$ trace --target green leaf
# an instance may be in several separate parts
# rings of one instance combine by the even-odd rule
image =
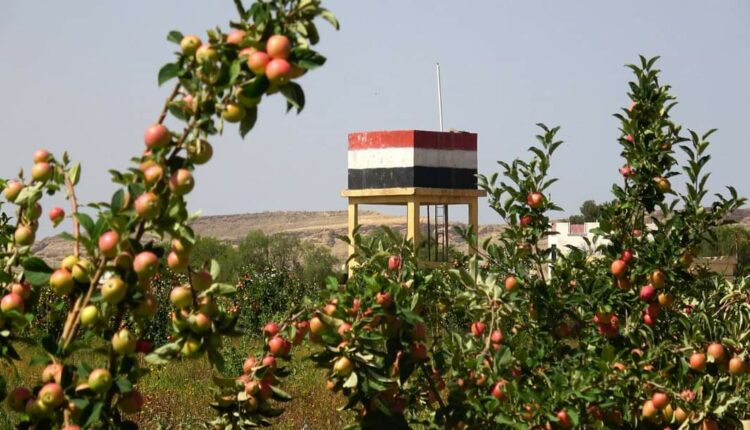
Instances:
[[[75,162],[71,167],[68,172],[68,177],[69,175],[70,180],[74,186],[78,184],[79,180],[80,180],[81,168],[80,162]]]
[[[218,261],[212,259],[210,262],[210,273],[211,277],[215,280],[219,278],[221,272],[221,268],[219,263],[218,262]]]
[[[180,69],[178,65],[174,63],[168,63],[163,66],[160,70],[158,74],[158,85],[160,86],[164,83],[178,76]]]
[[[262,97],[268,89],[270,85],[269,81],[265,75],[254,78],[247,84],[242,87],[241,90],[242,95],[251,98],[255,98]]]
[[[308,70],[314,69],[323,65],[326,61],[325,57],[315,51],[304,48],[296,48],[292,50],[290,61],[294,64],[301,68]]]
[[[304,107],[305,101],[305,97],[304,92],[299,84],[294,82],[290,82],[280,88],[281,93],[284,95],[288,103],[287,106],[287,112],[293,107],[297,108],[297,113],[301,112]]]
[[[98,421],[101,415],[104,405],[104,401],[98,401],[92,404],[91,404],[84,409],[81,416],[83,423],[83,428],[89,428]]]
[[[90,237],[94,237],[96,228],[95,229],[95,224],[92,218],[88,215],[79,211],[75,216],[78,221],[84,228]]]
[[[48,266],[44,261],[36,257],[31,257],[23,260],[24,276],[27,281],[32,285],[36,287],[43,287],[49,284],[50,273],[54,270]]]
[[[336,30],[340,30],[340,24],[338,20],[334,14],[328,10],[326,9],[321,9],[320,12],[320,17],[322,18],[331,24]]]
[[[292,396],[283,390],[274,385],[271,385],[272,393],[273,397],[275,400],[284,401],[288,401],[292,400]]]
[[[357,385],[358,381],[358,377],[356,372],[352,372],[343,385],[344,388],[355,388]]]
[[[125,208],[125,193],[123,189],[120,189],[114,193],[111,200],[111,205],[110,207],[113,213],[119,212]]]
[[[253,107],[246,110],[246,115],[241,121],[239,125],[239,131],[240,135],[243,139],[250,131],[254,126],[257,120],[257,107]]]
[[[180,44],[184,36],[181,32],[174,30],[169,32],[167,36],[167,40],[171,42],[176,44]]]

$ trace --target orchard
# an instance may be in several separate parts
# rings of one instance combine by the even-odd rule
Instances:
[[[134,420],[147,401],[138,384],[149,371],[177,360],[209,360],[214,370],[215,397],[210,405],[186,405],[191,408],[212,408],[216,415],[205,425],[219,430],[272,426],[291,397],[283,388],[293,348],[307,341],[315,346],[309,359],[328,374],[319,385],[340,395],[340,409],[350,414],[353,429],[416,428],[481,429],[739,429],[743,419],[750,418],[747,338],[750,331],[750,295],[744,278],[731,283],[693,263],[698,249],[743,201],[732,188],[709,203],[706,186],[710,134],[684,130],[670,118],[677,101],[660,79],[655,59],[640,58],[628,87],[631,104],[619,111],[622,183],[612,185],[613,200],[604,206],[592,251],[573,249],[557,254],[539,245],[552,233],[550,212],[560,209],[549,196],[551,157],[561,144],[557,129],[542,125],[530,159],[501,162],[502,172],[478,178],[492,208],[509,228],[479,244],[473,227],[461,232],[476,252],[447,268],[427,271],[419,265],[411,243],[386,229],[386,237],[349,237],[358,264],[344,284],[331,277],[323,294],[294,309],[284,320],[266,322],[262,328],[263,350],[248,351],[239,374],[230,374],[222,351],[223,339],[244,334],[237,317],[242,302],[235,286],[218,282],[221,269],[215,261],[193,261],[191,254],[195,239],[185,201],[198,180],[197,167],[209,163],[214,150],[209,140],[231,128],[244,137],[254,127],[258,108],[267,97],[285,97],[288,110],[304,108],[304,92],[296,80],[326,62],[312,47],[318,40],[315,18],[322,18],[338,29],[337,19],[316,0],[261,0],[246,8],[237,0],[238,20],[200,36],[170,32],[167,39],[176,44],[175,60],[159,69],[158,84],[177,81],[157,118],[145,126],[141,150],[127,171],[111,171],[115,192],[107,201],[82,204],[75,195],[82,168],[66,154],[56,157],[45,150],[33,152],[30,175],[1,181],[0,254],[0,358],[10,363],[28,359],[17,352],[25,329],[34,322],[41,294],[53,294],[67,312],[58,333],[39,340],[47,355],[31,360],[41,368],[35,385],[7,387],[10,378],[0,374],[0,391],[19,429],[77,429],[138,428]],[[70,207],[51,207],[46,214],[54,226],[70,218],[70,254],[51,267],[32,253],[45,196],[63,193]],[[170,334],[166,344],[153,345],[141,336],[160,305],[155,287],[162,264],[174,274],[168,297]],[[81,362],[75,353],[93,349],[96,359]]]

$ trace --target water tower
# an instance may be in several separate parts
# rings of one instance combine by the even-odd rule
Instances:
[[[341,193],[348,201],[348,233],[351,240],[355,228],[358,224],[359,205],[402,205],[407,207],[407,237],[415,242],[415,252],[423,244],[427,251],[426,261],[439,262],[447,259],[449,225],[448,210],[450,205],[468,205],[468,224],[478,227],[478,198],[486,195],[485,191],[477,189],[477,134],[465,132],[446,132],[412,130],[352,132],[348,137],[348,188]],[[420,222],[420,210],[423,206],[427,209],[427,230],[422,232]],[[349,250],[350,256],[355,251],[351,245]]]

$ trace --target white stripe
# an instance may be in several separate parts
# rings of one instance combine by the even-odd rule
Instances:
[[[477,151],[415,148],[392,148],[357,150],[348,151],[348,169],[394,168],[420,166],[427,167],[444,167],[468,169],[477,169]]]

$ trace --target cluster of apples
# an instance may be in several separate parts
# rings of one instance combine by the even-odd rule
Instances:
[[[32,292],[30,284],[24,281],[17,281],[9,284],[4,290],[5,295],[0,300],[0,330],[9,329],[24,326],[27,322],[23,315],[27,307],[26,303],[30,300]]]
[[[663,309],[671,307],[674,301],[674,296],[670,293],[663,291],[666,281],[666,274],[660,269],[656,269],[648,275],[648,283],[642,286],[639,293],[640,300],[648,304],[642,313],[642,318],[644,323],[650,326],[654,326]],[[617,287],[623,290],[629,290],[631,286],[631,281],[627,275],[630,263],[634,260],[635,257],[632,251],[625,249],[621,254],[620,258],[613,260],[610,267],[610,271],[615,278]]]
[[[53,361],[43,369],[40,380],[41,384],[32,390],[25,387],[18,387],[11,391],[8,397],[7,402],[9,409],[15,412],[26,414],[33,422],[61,423],[63,415],[67,417],[67,422],[75,422],[79,420],[82,410],[78,408],[73,400],[86,398],[92,400],[106,397],[114,385],[113,376],[107,368],[96,368],[87,373],[81,369],[77,370]],[[138,390],[134,389],[122,392],[118,387],[117,398],[117,407],[123,414],[136,414],[142,410],[144,403],[144,398]],[[64,430],[81,430],[77,424],[69,424],[60,427]]]
[[[743,375],[748,372],[748,364],[743,355],[737,354],[730,355],[722,344],[718,342],[710,343],[705,349],[705,352],[701,351],[693,352],[689,358],[689,366],[691,370],[700,373],[706,372],[707,366],[711,363],[716,366],[718,370],[728,373],[734,376],[738,376]]]
[[[641,407],[641,417],[648,422],[661,425],[666,425],[668,429],[670,424],[681,426],[687,421],[693,417],[693,414],[679,406],[674,407],[669,394],[659,391],[654,391],[648,399],[644,401]],[[718,422],[712,418],[707,417],[700,421],[699,430],[719,430]],[[680,396],[683,401],[688,404],[692,402],[695,398],[695,393],[689,389],[681,391]]]

